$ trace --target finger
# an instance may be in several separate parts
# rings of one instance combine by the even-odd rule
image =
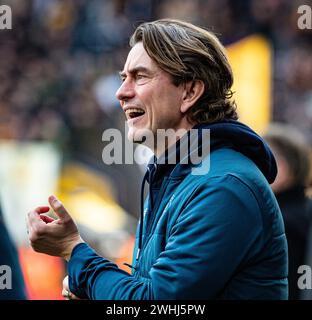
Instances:
[[[38,213],[39,214],[48,212],[50,209],[50,207],[46,206],[40,206],[38,207],[34,210],[34,211]]]
[[[69,214],[63,205],[56,197],[52,195],[52,196],[49,197],[49,202],[51,206],[57,215],[60,219],[61,220],[66,220],[71,219],[71,218]]]
[[[66,300],[82,300],[76,296],[71,292],[67,290],[63,289],[62,291],[62,295],[65,299]]]
[[[42,224],[43,222],[40,217],[40,213],[37,212],[42,210],[38,209],[41,207],[38,208],[34,210],[29,212],[28,215],[28,227],[29,227],[34,224]]]
[[[64,289],[68,291],[69,291],[68,276],[66,276],[63,280],[63,289]]]
[[[25,216],[25,221],[27,234],[29,234],[30,225],[29,218],[29,214],[28,212]]]
[[[70,300],[71,296],[71,294],[68,290],[64,289],[62,291],[62,295],[66,300]]]
[[[51,209],[47,206],[41,206],[39,207],[38,207],[34,210],[28,213],[26,217],[27,234],[28,233],[29,233],[30,226],[31,224],[39,221],[40,219],[40,214],[43,213],[47,212]]]
[[[27,232],[30,243],[30,244],[34,249],[36,252],[35,246],[35,242],[43,235],[46,230],[46,223],[40,218],[40,214],[38,214],[38,212],[34,210],[28,213],[28,223]]]
[[[40,216],[41,220],[45,222],[47,224],[52,222],[56,220],[54,219],[49,216],[44,214],[40,214]]]

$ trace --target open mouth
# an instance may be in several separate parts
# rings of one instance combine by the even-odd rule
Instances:
[[[130,108],[125,111],[127,118],[128,119],[132,119],[137,118],[145,114],[145,111],[143,109],[135,108]]]

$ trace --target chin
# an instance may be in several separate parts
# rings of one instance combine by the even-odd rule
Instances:
[[[152,131],[147,128],[140,128],[130,127],[128,133],[128,140],[134,143],[137,143],[146,145],[148,147],[152,147],[154,143],[154,136],[152,132]]]

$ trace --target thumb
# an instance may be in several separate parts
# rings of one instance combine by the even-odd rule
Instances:
[[[63,205],[56,197],[52,195],[52,196],[49,197],[49,203],[61,221],[62,220],[66,220],[71,219],[70,215],[69,214]]]

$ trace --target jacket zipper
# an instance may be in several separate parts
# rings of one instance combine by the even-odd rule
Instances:
[[[156,213],[160,205],[161,201],[162,198],[165,192],[170,181],[169,177],[168,179],[167,177],[167,181],[164,182],[159,192],[157,201],[154,207],[150,213],[151,217],[150,216],[150,220],[146,228],[146,237],[145,241],[142,246],[141,251],[145,248],[148,242],[148,238],[147,237],[149,234],[151,230],[153,225],[156,218],[156,214],[153,213]]]

